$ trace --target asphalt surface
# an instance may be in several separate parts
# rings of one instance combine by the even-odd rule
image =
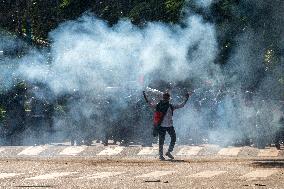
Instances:
[[[223,148],[211,145],[199,146],[178,146],[174,152],[175,160],[160,161],[157,159],[156,146],[147,148],[139,146],[124,147],[116,146],[78,146],[74,147],[68,146],[58,146],[44,145],[46,146],[12,147],[0,147],[0,188],[114,188],[226,188],[284,188],[284,162],[283,149],[277,150],[273,147],[268,147],[263,150],[250,147],[233,147]]]

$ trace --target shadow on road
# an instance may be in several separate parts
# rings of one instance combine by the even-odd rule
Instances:
[[[13,186],[16,188],[52,188],[55,186],[48,186],[50,185],[46,186],[33,186],[35,185],[31,186],[27,185],[28,186],[24,185],[26,186]]]
[[[164,160],[166,161],[176,163],[183,163],[188,161],[182,160],[173,160],[175,159],[171,160],[170,159],[168,160]]]
[[[258,160],[257,162],[257,160],[252,163],[251,166],[259,168],[284,168],[284,159],[279,159],[277,160]]]

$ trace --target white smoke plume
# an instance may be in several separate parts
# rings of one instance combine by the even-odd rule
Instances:
[[[210,6],[213,2],[213,0],[194,0],[195,4],[203,8],[209,8]]]
[[[48,83],[53,90],[58,94],[63,91],[71,91],[74,89],[82,91],[100,90],[108,86],[117,86],[126,87],[129,81],[137,81],[140,76],[152,73],[156,70],[159,70],[157,77],[169,81],[182,81],[188,78],[192,78],[196,77],[206,79],[209,77],[209,72],[218,70],[217,66],[212,64],[216,55],[216,44],[214,26],[203,21],[201,17],[195,16],[188,18],[186,29],[179,26],[170,26],[160,23],[150,23],[143,29],[138,28],[127,21],[122,21],[112,27],[108,27],[106,23],[89,15],[85,15],[76,21],[68,22],[64,24],[50,34],[50,36],[53,42],[51,51],[52,61],[51,65],[45,65],[43,59],[36,54],[24,59],[19,70],[28,78],[43,80]],[[192,56],[187,56],[189,52]]]

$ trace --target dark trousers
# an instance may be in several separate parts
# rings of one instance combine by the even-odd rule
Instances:
[[[165,137],[167,131],[170,136],[171,140],[170,145],[168,151],[168,152],[172,152],[173,151],[176,140],[176,135],[174,127],[160,127],[159,130],[159,155],[163,155],[163,147],[165,139]]]

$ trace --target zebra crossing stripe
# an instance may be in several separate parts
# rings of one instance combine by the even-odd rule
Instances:
[[[271,169],[269,170],[258,170],[254,171],[242,176],[241,178],[265,178],[274,174],[277,173],[277,170]]]
[[[218,153],[218,155],[227,156],[237,156],[239,153],[241,149],[242,148],[232,147],[230,148],[225,148],[221,149]]]
[[[111,177],[119,175],[125,173],[123,172],[100,172],[90,175],[77,178],[79,179],[99,179]]]
[[[17,176],[22,174],[24,173],[0,173],[0,179],[3,179]]]
[[[152,172],[145,174],[137,176],[135,177],[138,178],[156,178],[171,174],[172,174],[176,171],[156,171]]]
[[[261,157],[277,157],[279,154],[279,150],[273,148],[273,149],[271,148],[269,149],[263,149],[259,150],[258,156]]]
[[[27,178],[24,180],[43,180],[54,179],[60,177],[62,177],[77,173],[78,172],[53,172],[55,173],[46,174],[33,177]]]
[[[189,177],[198,178],[208,178],[222,174],[226,173],[226,171],[202,171],[204,172],[197,173],[189,176]]]
[[[123,151],[124,147],[118,146],[119,147],[111,148],[113,147],[108,147],[99,153],[98,155],[103,156],[117,155]]]
[[[0,153],[6,150],[5,149],[5,148],[0,148]]]
[[[19,153],[18,154],[18,155],[22,155],[33,156],[38,155],[42,152],[48,148],[45,146],[31,146],[29,147],[28,147]]]
[[[80,153],[86,149],[86,146],[70,146],[72,147],[68,147],[63,150],[58,154],[63,155],[75,156]]]
[[[203,149],[202,147],[194,146],[192,147],[185,147],[180,150],[177,154],[177,155],[184,156],[193,156],[198,155],[199,152]]]
[[[158,147],[145,147],[136,155],[154,155],[158,153]]]

